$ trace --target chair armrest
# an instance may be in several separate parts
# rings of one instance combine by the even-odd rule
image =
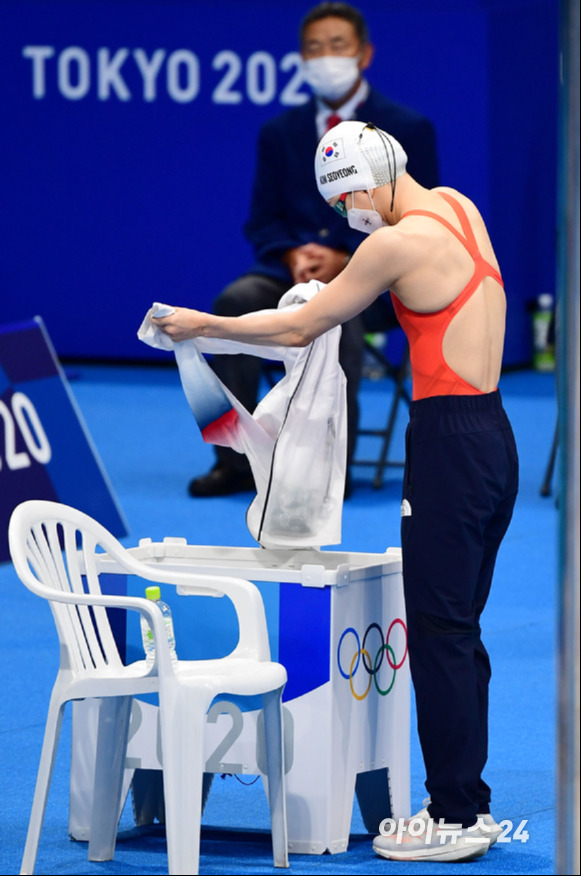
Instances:
[[[239,642],[230,656],[253,658],[259,661],[270,661],[271,658],[264,604],[259,590],[255,584],[245,579],[226,576],[209,577],[186,573],[180,573],[188,580],[177,584],[177,592],[182,595],[191,595],[200,593],[200,586],[191,581],[192,578],[199,578],[206,582],[211,581],[216,587],[219,592],[213,595],[226,595],[234,606],[237,616],[239,627]]]
[[[231,576],[215,576],[190,572],[172,571],[149,565],[135,557],[119,544],[115,539],[111,538],[107,543],[101,543],[107,552],[126,572],[152,582],[175,586],[179,593],[191,595],[220,596],[226,595],[234,605],[239,622],[239,642],[231,655],[253,658],[262,661],[271,661],[265,612],[261,594],[256,585],[247,580]]]
[[[36,592],[51,602],[94,607],[112,608],[137,612],[145,617],[153,633],[159,675],[172,671],[172,664],[164,619],[160,609],[155,603],[144,597],[137,597],[89,593],[80,593],[69,591],[61,591],[36,583]]]

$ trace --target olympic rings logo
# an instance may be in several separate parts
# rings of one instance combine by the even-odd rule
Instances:
[[[406,658],[408,649],[406,625],[402,619],[396,618],[391,622],[384,640],[383,630],[379,624],[373,622],[366,628],[362,643],[357,631],[352,627],[346,628],[340,637],[337,649],[337,661],[339,670],[343,678],[349,681],[351,691],[354,698],[358,700],[364,700],[370,691],[372,682],[380,695],[385,696],[390,693],[395,682],[396,672],[403,664]],[[400,625],[404,632],[405,640],[403,655],[398,661],[390,641],[390,637],[396,625]],[[350,635],[354,637],[356,648],[350,661],[348,673],[345,669],[341,659],[342,648],[345,638]],[[385,656],[386,664],[392,669],[392,676],[388,687],[384,689],[380,687],[378,680],[378,674]],[[359,693],[355,690],[353,680],[361,664],[368,677],[367,684],[363,692]],[[367,640],[374,632],[379,638],[380,643],[373,662],[367,647]]]

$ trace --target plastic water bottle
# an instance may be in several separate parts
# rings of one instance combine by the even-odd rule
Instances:
[[[537,300],[537,305],[532,317],[533,337],[533,367],[539,371],[554,371],[555,365],[555,352],[549,336],[551,324],[553,317],[553,297],[550,293],[540,294]]]
[[[177,659],[173,621],[171,610],[169,606],[160,599],[161,595],[159,586],[148,586],[145,591],[146,598],[157,603],[163,615],[170,650],[171,660],[175,663]],[[149,666],[153,665],[155,658],[155,645],[152,631],[145,617],[142,615],[140,620],[143,645],[146,657],[146,664]]]

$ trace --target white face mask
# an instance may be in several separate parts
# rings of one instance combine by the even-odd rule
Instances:
[[[379,228],[386,226],[386,224],[377,210],[361,209],[352,207],[347,210],[347,220],[350,227],[368,235]],[[373,203],[370,193],[369,196],[373,207]]]
[[[350,91],[357,81],[360,75],[357,57],[343,56],[324,56],[303,61],[303,71],[305,78],[313,91],[318,97],[332,101],[338,100]]]

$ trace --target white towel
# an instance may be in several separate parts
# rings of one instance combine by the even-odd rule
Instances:
[[[148,312],[138,332],[138,338],[152,346],[174,351],[184,392],[205,440],[228,446],[248,456],[258,492],[247,512],[247,525],[253,537],[265,548],[303,548],[339,544],[341,540],[341,523],[346,463],[346,409],[345,378],[338,361],[340,327],[330,330],[306,347],[296,348],[277,346],[267,347],[234,341],[202,338],[175,343],[151,322],[151,315],[161,314],[167,306],[156,302]],[[219,380],[200,353],[223,354],[245,353],[284,362],[286,374],[263,399],[251,415]],[[292,288],[280,299],[279,308],[301,306],[324,285],[313,280]]]

